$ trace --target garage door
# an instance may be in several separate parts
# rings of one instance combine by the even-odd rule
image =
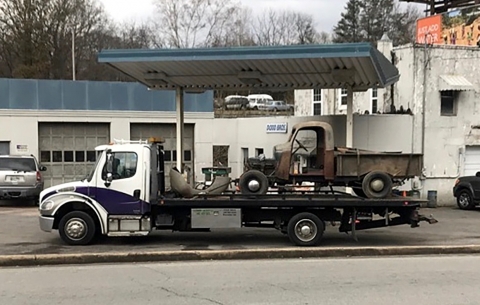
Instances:
[[[476,172],[480,171],[480,146],[467,146],[466,149],[465,154],[464,175],[467,176],[471,176],[476,174]]]
[[[46,187],[66,182],[75,181],[84,178],[94,165],[96,160],[95,146],[106,144],[110,141],[109,132],[109,124],[97,123],[40,123],[39,127],[40,159],[43,165],[47,166],[47,170],[44,174],[45,182]]]
[[[131,126],[131,132],[130,136],[131,140],[145,140],[151,137],[161,137],[166,140],[164,144],[165,158],[165,172],[166,188],[168,189],[170,186],[169,178],[168,174],[171,168],[176,166],[176,124],[166,124],[132,123]],[[184,162],[191,170],[191,175],[190,183],[193,183],[194,171],[193,153],[194,147],[194,124],[185,124],[184,131]]]

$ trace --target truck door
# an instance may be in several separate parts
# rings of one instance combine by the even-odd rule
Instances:
[[[142,163],[143,156],[133,152],[107,152],[107,159],[100,174],[101,176],[97,181],[96,195],[95,198],[110,214],[117,215],[128,215],[143,214],[145,207],[144,180],[142,167]]]

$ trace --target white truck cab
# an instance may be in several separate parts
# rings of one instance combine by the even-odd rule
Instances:
[[[150,229],[150,221],[143,216],[149,213],[151,200],[156,201],[159,188],[158,181],[158,169],[163,176],[163,167],[159,168],[158,156],[164,156],[158,151],[158,146],[152,144],[155,140],[149,142],[122,142],[99,146],[95,149],[99,152],[96,164],[84,180],[52,186],[42,191],[39,198],[40,224],[42,230],[49,231],[63,226],[66,230],[59,230],[62,238],[72,244],[81,243],[92,238],[97,233],[115,235],[122,231],[128,232],[129,236],[133,231],[141,235],[146,235]],[[90,222],[98,222],[96,227],[99,232],[86,232]],[[128,217],[130,221],[120,222],[114,221]]]

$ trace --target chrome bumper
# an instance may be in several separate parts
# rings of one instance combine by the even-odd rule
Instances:
[[[41,230],[47,232],[51,232],[53,228],[54,220],[54,218],[53,217],[49,217],[39,216],[39,221]]]

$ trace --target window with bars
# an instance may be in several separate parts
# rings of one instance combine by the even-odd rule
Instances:
[[[378,111],[378,92],[377,88],[373,88],[369,91],[371,91],[371,113],[377,113]]]
[[[313,115],[322,115],[322,108],[323,102],[322,89],[314,89],[313,92],[313,99],[312,103],[313,109]]]
[[[346,106],[347,104],[347,98],[348,90],[346,89],[340,89],[339,92],[339,102],[340,106]]]

